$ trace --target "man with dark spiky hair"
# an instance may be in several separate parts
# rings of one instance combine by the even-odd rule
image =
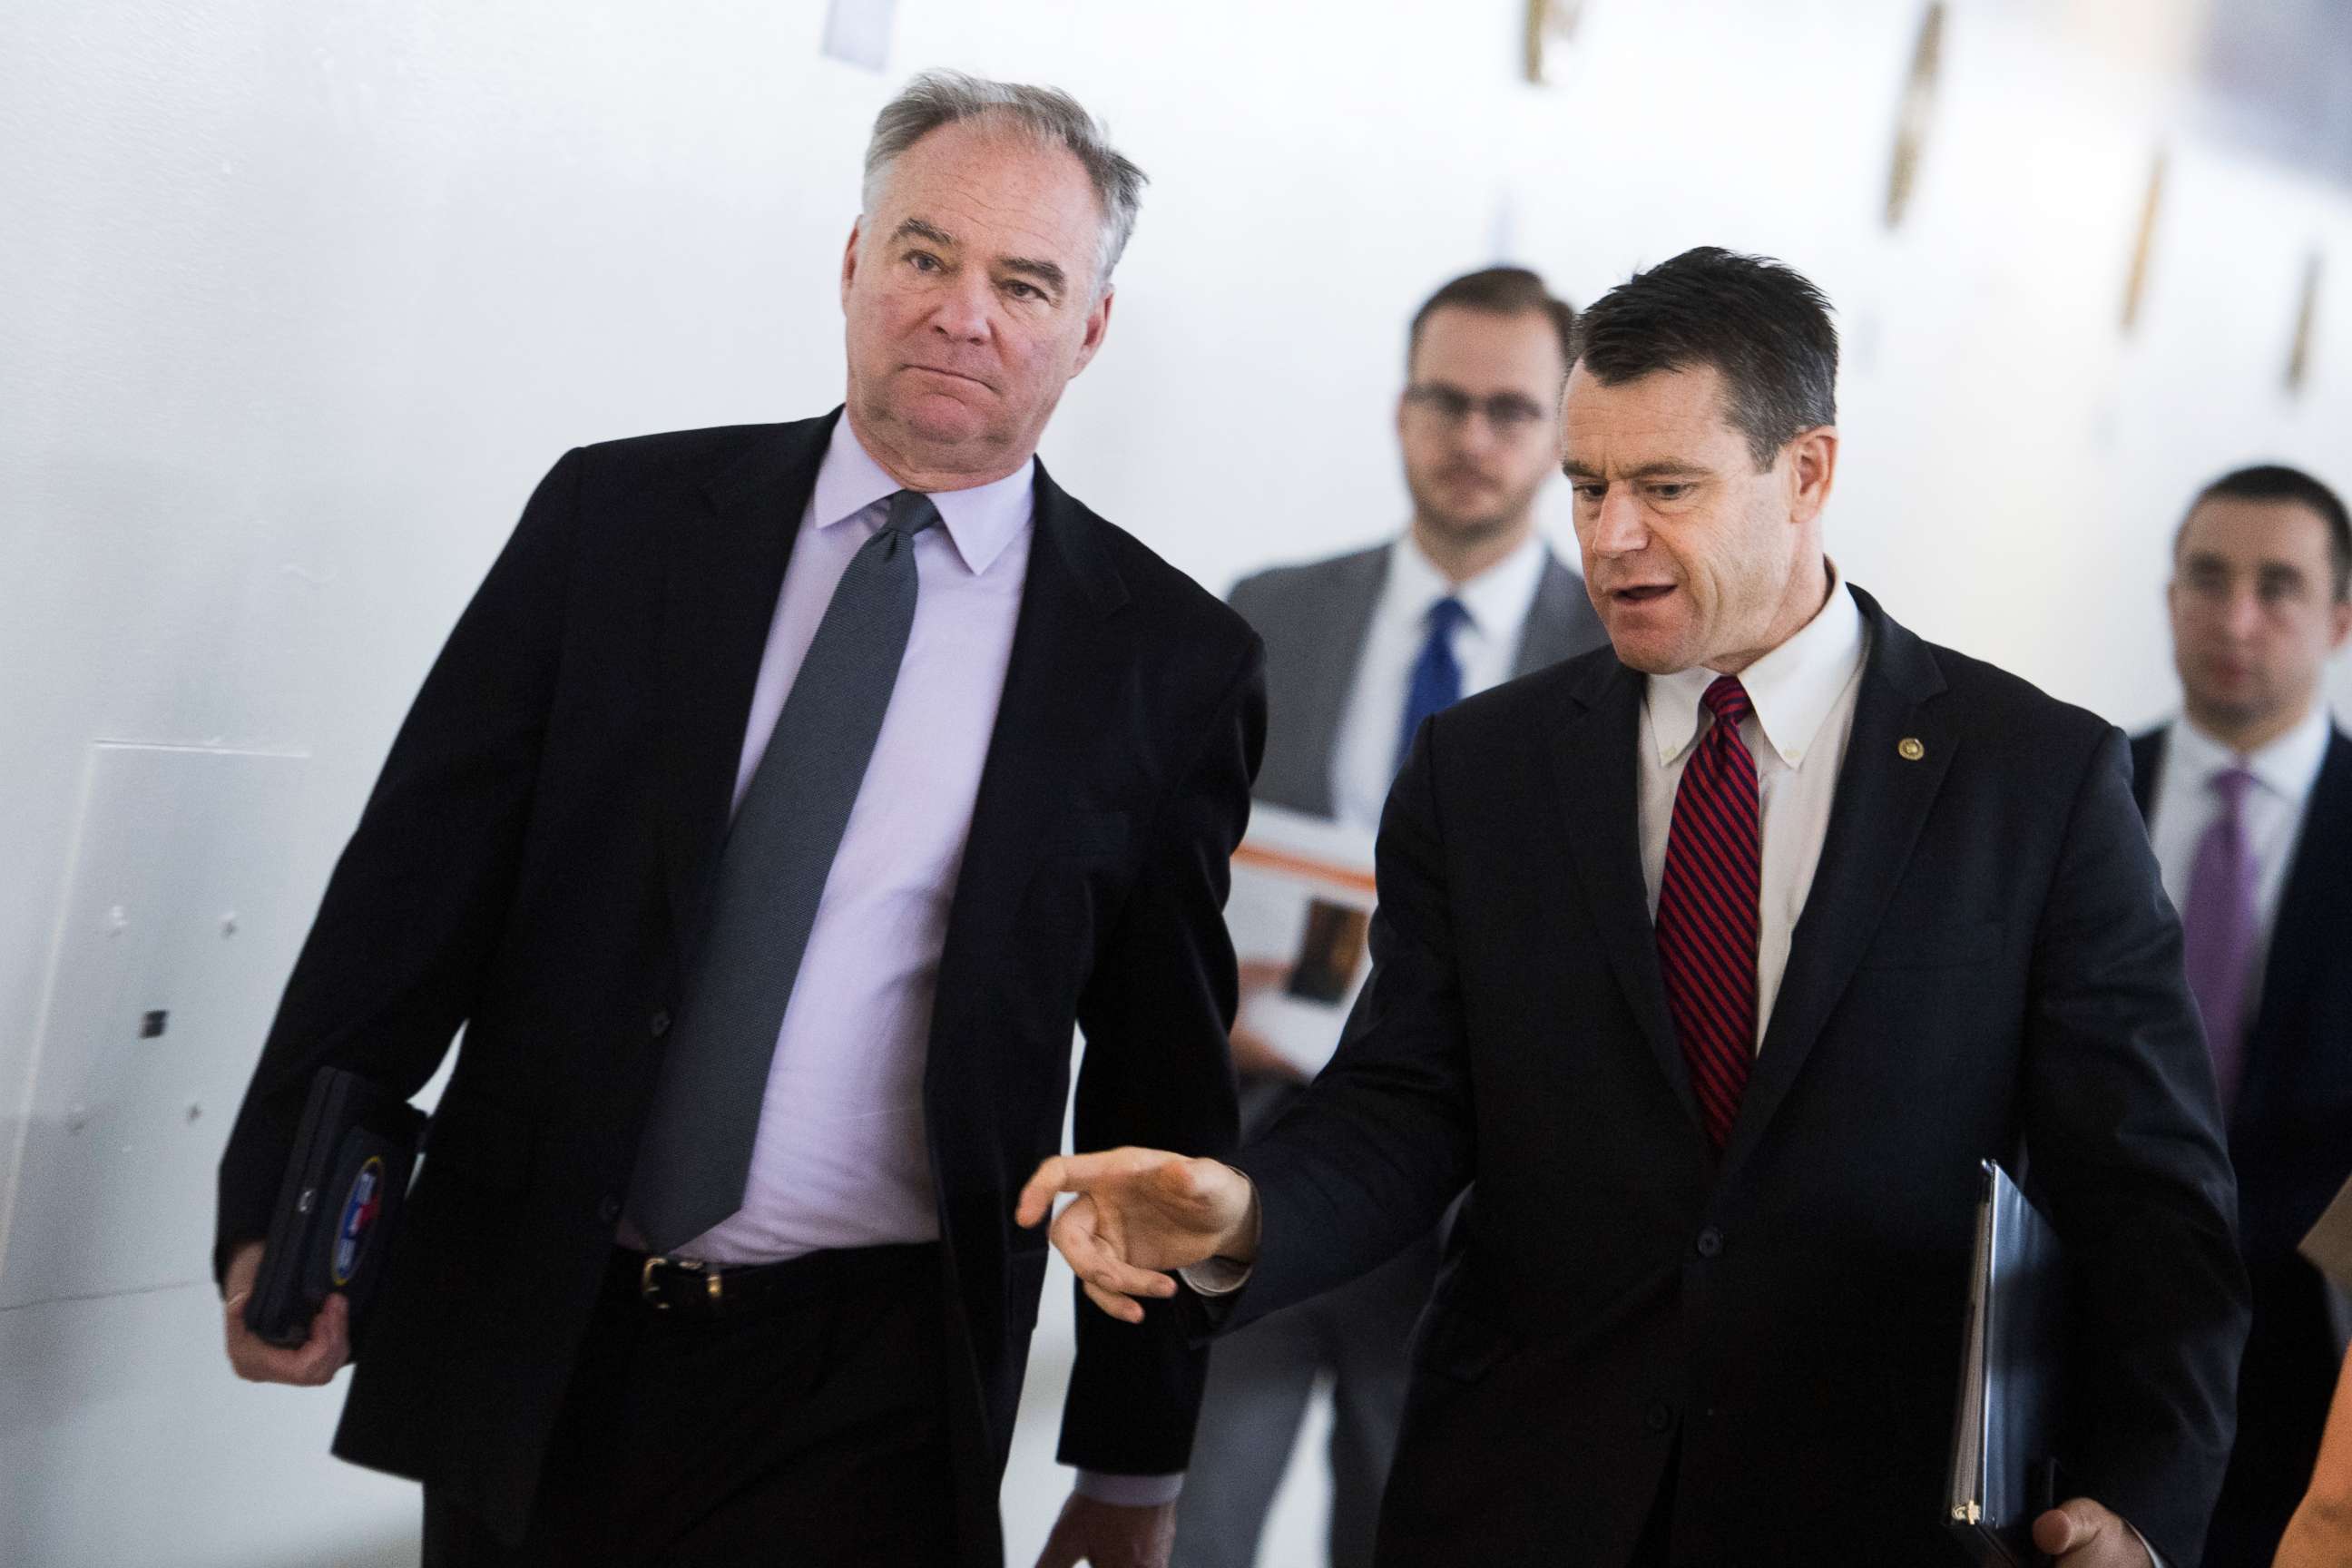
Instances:
[[[1336,1057],[1299,1106],[1231,1163],[1135,1148],[1045,1162],[1024,1193],[1020,1218],[1042,1219],[1055,1188],[1079,1192],[1053,1231],[1097,1306],[1129,1320],[1181,1288],[1202,1330],[1237,1327],[1352,1278],[1413,1240],[1466,1185],[1473,1191],[1415,1350],[1414,1384],[1380,1525],[1381,1564],[1913,1564],[1951,1560],[1944,1498],[1981,1161],[2018,1169],[2070,1248],[2074,1321],[2062,1453],[2074,1494],[2034,1522],[2037,1543],[2070,1568],[2196,1563],[2229,1447],[2247,1288],[2233,1238],[2234,1189],[2174,917],[2134,805],[2123,733],[1988,665],[1922,641],[1837,573],[1821,521],[1834,480],[1836,338],[1822,295],[1785,266],[1707,248],[1637,274],[1582,316],[1562,423],[1585,580],[1613,646],[1465,700],[1423,725],[1381,820],[1373,972]]]
[[[2291,467],[2263,464],[2228,473],[2201,490],[2176,533],[2168,605],[2184,707],[2180,718],[2135,739],[2135,784],[2168,889],[2183,918],[2187,971],[2200,1005],[2239,1186],[2240,1242],[2252,1288],[2253,1321],[2240,1370],[2237,1441],[2206,1546],[2208,1563],[2269,1563],[2314,1468],[2342,1343],[2342,1310],[2297,1246],[2352,1171],[2352,969],[2341,961],[2343,934],[2352,919],[2352,742],[2331,722],[2322,689],[2326,660],[2352,637],[2352,521],[2341,499],[2321,480]]]

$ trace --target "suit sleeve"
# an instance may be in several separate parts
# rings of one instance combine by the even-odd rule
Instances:
[[[1073,1106],[1076,1148],[1097,1149],[1132,1144],[1223,1157],[1237,1140],[1235,1089],[1226,1042],[1236,1004],[1236,964],[1223,916],[1233,854],[1247,822],[1249,789],[1264,748],[1265,697],[1261,647],[1254,637],[1195,742],[1195,754],[1173,776],[1142,841],[1140,869],[1079,999],[1078,1020],[1087,1040]],[[1148,1303],[1143,1325],[1126,1325],[1080,1302],[1076,1352],[1059,1449],[1062,1462],[1108,1475],[1161,1475],[1183,1469],[1189,1456],[1206,1364],[1166,1302]]]
[[[439,654],[397,735],[362,817],[337,866],[272,1025],[220,1165],[215,1261],[216,1278],[236,1244],[264,1237],[312,1077],[326,1065],[363,1073],[405,1096],[430,1079],[470,1008],[510,900],[554,685],[583,457],[572,451],[539,485],[513,533]]]
[[[2107,731],[2079,788],[2034,943],[2025,1071],[2028,1179],[2068,1247],[2076,1337],[2068,1368],[2073,1392],[2064,1458],[2077,1490],[2113,1508],[2173,1563],[2195,1563],[2233,1438],[2236,1370],[2249,1320],[2247,1288],[2234,1237],[2235,1184],[2221,1128],[2209,1057],[2183,974],[2181,936],[2130,794],[2131,763],[2122,734]]]
[[[1236,1162],[1256,1185],[1262,1211],[1262,1249],[1245,1286],[1214,1326],[1232,1329],[1364,1274],[1429,1234],[1471,1177],[1475,1159],[1473,1101],[1434,777],[1446,731],[1443,715],[1423,726],[1386,805],[1375,850],[1379,901],[1370,931],[1373,968],[1331,1060],[1299,1103]]]

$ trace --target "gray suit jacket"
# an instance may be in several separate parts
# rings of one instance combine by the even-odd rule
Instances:
[[[1269,723],[1264,760],[1254,791],[1255,799],[1326,818],[1335,815],[1332,756],[1374,610],[1385,582],[1391,546],[1385,543],[1322,561],[1268,569],[1236,583],[1228,601],[1258,632],[1265,647]],[[1512,673],[1519,677],[1600,646],[1607,639],[1580,576],[1548,551]]]

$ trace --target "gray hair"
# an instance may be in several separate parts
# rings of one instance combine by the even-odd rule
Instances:
[[[929,70],[919,74],[878,113],[866,155],[861,198],[865,216],[871,218],[896,159],[934,129],[985,115],[1044,147],[1060,147],[1075,156],[1087,173],[1104,216],[1095,279],[1097,294],[1108,290],[1112,272],[1132,235],[1146,179],[1142,170],[1110,146],[1105,127],[1071,96],[1057,89],[999,81],[953,71]]]

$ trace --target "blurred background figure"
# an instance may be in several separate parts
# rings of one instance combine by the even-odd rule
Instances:
[[[2322,685],[2326,662],[2352,633],[2352,523],[2337,493],[2302,470],[2273,465],[2242,468],[2215,480],[2199,495],[2177,533],[2168,605],[2183,714],[2134,741],[2135,792],[2148,819],[2167,891],[2183,916],[2188,973],[2200,1006],[2238,1178],[2240,1242],[2252,1282],[2254,1316],[2241,1370],[2236,1445],[2204,1552],[2209,1564],[2261,1563],[2273,1553],[2313,1469],[2347,1322],[2321,1276],[2295,1247],[2352,1171],[2352,744],[2329,719]]]
[[[1266,639],[1269,731],[1255,797],[1294,811],[1373,829],[1405,748],[1422,720],[1465,696],[1598,646],[1606,638],[1578,574],[1559,561],[1535,528],[1536,499],[1558,470],[1559,405],[1574,313],[1529,269],[1500,266],[1459,277],[1436,290],[1412,317],[1395,426],[1412,514],[1403,534],[1369,549],[1260,573],[1235,584],[1230,601]],[[1179,1503],[1175,1563],[1192,1568],[1244,1568],[1256,1560],[1265,1520],[1318,1383],[1328,1381],[1331,1395],[1329,1554],[1334,1568],[1365,1565],[1405,1393],[1407,1339],[1434,1280],[1439,1243],[1434,1235],[1348,1289],[1276,1315],[1216,1346],[1192,1468]],[[1307,1074],[1244,1027],[1234,1034],[1245,1138],[1265,1130],[1298,1095]],[[1244,984],[1280,984],[1283,975],[1260,968]]]

